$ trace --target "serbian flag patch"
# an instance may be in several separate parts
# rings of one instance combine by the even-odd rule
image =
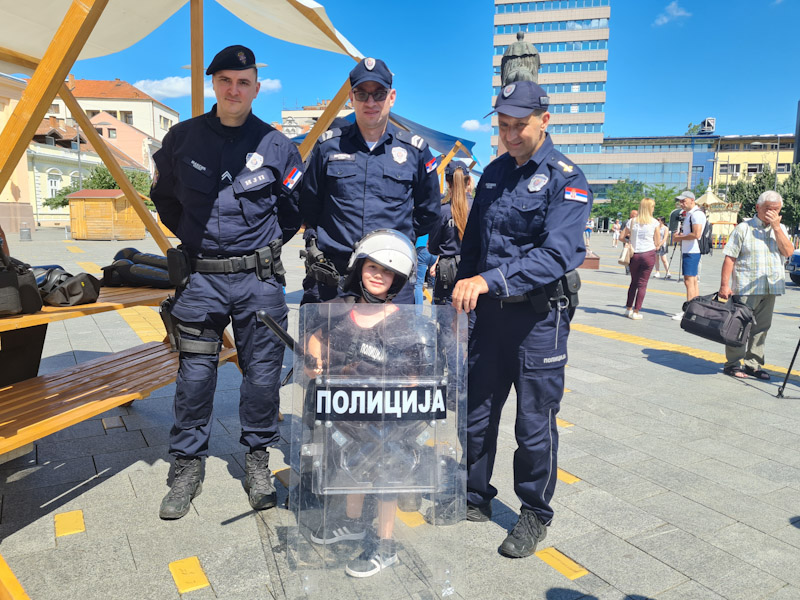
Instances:
[[[565,190],[565,199],[568,200],[586,203],[588,202],[588,191],[576,188],[566,187]]]
[[[293,168],[292,170],[283,181],[283,185],[291,190],[296,184],[300,179],[302,175],[302,171],[298,170],[297,168]]]
[[[426,172],[429,173],[433,171],[436,167],[436,164],[437,160],[435,157],[425,164]]]

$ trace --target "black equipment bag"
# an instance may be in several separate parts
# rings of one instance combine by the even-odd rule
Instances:
[[[106,287],[133,286],[142,286],[166,289],[175,286],[169,282],[168,263],[167,257],[153,254],[143,253],[134,248],[125,248],[116,253],[112,264],[102,268],[103,272],[102,285]]]
[[[18,260],[7,256],[0,249],[0,316],[8,316],[22,313],[31,314],[39,311],[42,307],[42,302],[39,294],[35,276],[29,265]]]
[[[90,274],[83,273],[67,278],[67,279],[59,284],[44,297],[44,303],[50,306],[72,306],[97,302],[101,285],[99,280]]]
[[[726,302],[719,301],[717,293],[705,296],[699,296],[684,304],[684,314],[680,324],[681,328],[688,332],[712,341],[736,347],[744,346],[748,341],[751,328],[755,323],[753,311],[748,305],[737,301],[732,297]]]

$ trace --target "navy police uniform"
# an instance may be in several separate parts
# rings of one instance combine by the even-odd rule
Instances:
[[[279,260],[280,244],[293,236],[301,224],[298,199],[303,166],[298,150],[284,135],[250,113],[241,127],[222,126],[215,105],[210,112],[174,126],[166,135],[161,149],[154,156],[157,172],[150,195],[165,225],[178,235],[192,271],[187,285],[178,288],[171,312],[183,340],[212,342],[208,351],[181,351],[174,406],[174,423],[170,435],[170,452],[180,458],[207,456],[220,341],[226,326],[232,321],[243,379],[240,391],[241,442],[253,451],[273,445],[279,438],[277,426],[279,399],[279,379],[283,355],[283,344],[255,316],[257,310],[264,309],[286,328],[288,311],[280,278]],[[209,68],[209,72],[242,67],[217,64],[221,52]],[[256,270],[255,262],[262,256],[269,256],[272,263]]]
[[[331,129],[321,136],[309,159],[299,202],[307,229],[316,231],[317,247],[333,265],[341,276],[345,275],[348,261],[355,243],[372,231],[379,229],[395,229],[412,240],[431,231],[438,221],[440,196],[435,160],[423,138],[399,129],[391,123],[372,149],[366,144],[357,123],[347,127]],[[368,58],[361,61],[349,75],[352,87],[367,81],[376,81],[391,90],[392,75],[382,60]],[[304,291],[303,303],[326,301],[337,296],[337,288],[307,275],[303,283]],[[393,301],[397,303],[413,303],[413,283],[409,283]]]
[[[518,446],[513,461],[515,491],[524,509],[533,512],[542,524],[548,525],[554,516],[550,503],[556,482],[558,436],[556,422],[564,387],[564,372],[567,361],[567,340],[574,306],[568,305],[565,275],[582,264],[585,254],[582,230],[591,210],[592,194],[581,170],[554,148],[548,133],[540,146],[526,163],[520,167],[508,153],[490,163],[480,180],[463,239],[459,279],[481,275],[490,289],[480,296],[476,307],[476,321],[469,343],[468,450],[468,503],[485,506],[498,492],[490,483],[494,464],[501,411],[513,383],[517,397],[516,437]],[[515,84],[518,92],[525,93],[528,82]],[[541,104],[528,107],[547,109],[543,91]]]

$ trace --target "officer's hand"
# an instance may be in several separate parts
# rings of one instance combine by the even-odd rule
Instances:
[[[720,299],[728,299],[732,294],[732,290],[728,284],[721,284],[718,294]]]
[[[482,276],[478,275],[470,278],[458,281],[453,291],[452,302],[453,307],[460,313],[462,310],[467,313],[475,309],[478,299],[480,295],[489,292],[489,288],[485,279]]]

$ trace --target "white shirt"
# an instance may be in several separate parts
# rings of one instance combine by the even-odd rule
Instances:
[[[655,249],[654,235],[658,222],[654,220],[644,226],[634,220],[632,225],[631,234],[631,241],[634,253],[642,253],[651,251]]]
[[[682,234],[687,235],[692,232],[693,225],[700,225],[701,234],[705,226],[706,216],[696,205],[692,210],[687,213],[682,226]],[[681,245],[682,253],[686,254],[699,253],[700,251],[699,244],[697,239],[691,240],[682,240]]]

